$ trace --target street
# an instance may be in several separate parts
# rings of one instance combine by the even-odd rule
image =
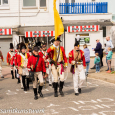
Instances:
[[[20,88],[20,84],[17,84],[17,80],[15,79],[13,80],[11,79],[10,70],[4,68],[3,72],[4,71],[9,72],[4,75],[6,75],[4,79],[1,79],[0,77],[0,115],[19,115],[19,112],[10,113],[6,112],[6,114],[4,113],[2,113],[9,109],[11,110],[15,109],[20,111],[32,109],[32,110],[40,110],[40,113],[36,113],[36,111],[34,111],[33,115],[34,114],[47,115],[54,115],[52,114],[59,115],[114,115],[115,113],[115,85],[113,84],[102,81],[92,79],[88,78],[88,82],[83,84],[82,92],[79,96],[75,96],[74,94],[72,78],[72,76],[69,72],[67,80],[65,82],[64,89],[63,89],[65,96],[63,97],[62,98],[59,94],[58,98],[54,97],[53,88],[51,87],[47,84],[45,88],[45,84],[43,90],[44,98],[39,98],[38,100],[34,100],[34,94],[32,86],[32,83],[30,83],[30,90],[26,92],[25,92]],[[22,112],[20,114],[24,115],[26,113]],[[29,113],[26,111],[27,113],[31,115],[33,113]]]

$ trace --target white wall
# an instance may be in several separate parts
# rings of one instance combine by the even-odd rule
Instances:
[[[103,47],[104,43],[103,38],[103,31],[101,30],[97,32],[91,32],[89,33],[90,41],[90,45],[89,43],[88,47],[90,50],[90,56],[95,56],[94,53],[94,51],[91,51],[93,50],[91,49],[96,47],[96,39],[100,39],[100,41]],[[66,56],[68,57],[69,52],[74,48],[75,38],[75,34],[77,33],[67,33],[66,31],[65,36],[65,48]],[[80,45],[80,49],[83,50],[83,45]]]
[[[23,8],[23,0],[20,0],[20,16],[21,16],[20,18],[21,26],[40,26],[53,25],[54,23],[53,8],[53,0],[47,0],[47,7],[46,12],[44,9],[40,9],[39,6],[39,0],[36,0],[37,7],[35,8],[30,8],[32,9],[28,8],[28,9]],[[0,5],[0,27],[15,27],[19,25],[19,17],[18,19],[19,13],[18,14],[19,8],[19,4],[18,0],[9,0],[9,6],[4,9],[6,7],[1,7]],[[57,8],[59,11],[59,1],[57,1]]]

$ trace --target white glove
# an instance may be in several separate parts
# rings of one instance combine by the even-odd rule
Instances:
[[[75,61],[72,61],[72,65],[75,65]]]

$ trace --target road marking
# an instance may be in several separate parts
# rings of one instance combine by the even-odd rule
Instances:
[[[67,107],[75,111],[80,111],[72,107]]]
[[[57,106],[61,106],[59,105],[50,104],[50,105],[46,107],[51,107],[54,106],[52,107]]]
[[[106,114],[104,113],[109,113],[109,114],[114,112],[115,114],[115,111],[101,111],[103,112],[98,112],[102,115],[108,115]],[[111,115],[113,115],[112,113]]]

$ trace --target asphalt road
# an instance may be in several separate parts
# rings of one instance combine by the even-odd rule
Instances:
[[[20,84],[17,84],[17,80],[16,79],[12,80],[9,73],[7,76],[9,76],[3,79],[0,79],[0,115],[23,115],[27,114],[34,115],[32,114],[39,115],[86,115],[115,115],[115,84],[112,84],[105,82],[92,79],[88,79],[88,82],[83,84],[82,92],[83,93],[78,96],[75,96],[74,94],[72,78],[71,74],[69,72],[69,76],[68,78],[65,82],[65,85],[63,90],[65,95],[66,96],[62,97],[59,94],[59,97],[54,97],[53,95],[53,91],[52,87],[48,86],[48,83],[46,87],[44,86],[43,90],[44,98],[39,98],[38,100],[34,100],[34,93],[32,88],[32,84],[30,84],[30,90],[26,92],[25,92],[20,88]],[[16,113],[16,112],[20,112],[21,113]],[[5,112],[7,113],[2,113]]]

